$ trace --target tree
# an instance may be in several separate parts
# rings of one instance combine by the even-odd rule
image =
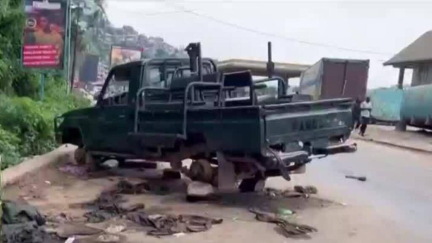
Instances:
[[[160,48],[156,50],[155,57],[158,58],[164,58],[169,57],[169,55],[167,51],[163,49]]]
[[[34,78],[34,73],[31,71],[23,69],[20,62],[21,56],[22,30],[23,32],[24,18],[23,9],[22,5],[23,1],[19,0],[1,0],[0,3],[0,80],[0,91],[7,93],[13,93],[25,96],[32,96],[36,95],[33,88],[37,82]]]

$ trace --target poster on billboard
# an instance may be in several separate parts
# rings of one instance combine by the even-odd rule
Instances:
[[[24,13],[25,11],[25,26],[23,36],[22,59],[23,66],[27,68],[50,69],[63,69],[63,63],[66,15],[66,1],[57,0],[45,1],[25,0]]]
[[[98,78],[98,74],[99,56],[97,55],[90,54],[86,54],[85,57],[83,64],[80,69],[79,75],[79,79],[81,82],[88,83],[96,82]]]
[[[139,47],[135,47],[117,46],[112,46],[111,51],[110,61],[111,65],[110,66],[112,67],[123,64],[129,62],[141,60],[143,49]]]

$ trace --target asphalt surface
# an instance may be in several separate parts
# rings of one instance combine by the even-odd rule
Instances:
[[[168,181],[166,185],[172,193],[162,194],[151,192],[138,195],[123,195],[129,203],[144,203],[147,210],[178,214],[196,214],[224,219],[223,224],[215,226],[210,231],[179,237],[155,238],[146,235],[142,229],[132,227],[122,234],[127,237],[129,243],[151,242],[202,243],[234,242],[292,242],[300,239],[287,238],[275,229],[275,225],[256,221],[253,215],[247,210],[251,207],[266,207],[272,209],[289,209],[297,212],[290,220],[317,228],[318,232],[310,234],[308,243],[379,243],[432,242],[432,159],[432,155],[404,150],[368,142],[359,141],[357,153],[337,155],[314,161],[309,164],[305,174],[294,175],[292,181],[288,182],[279,177],[269,179],[265,185],[269,187],[292,190],[293,185],[315,185],[319,193],[308,198],[274,198],[260,193],[224,195],[217,200],[198,203],[186,203],[184,183],[180,180]],[[123,177],[140,183],[141,179],[132,175],[112,176],[100,176],[88,179],[82,179],[61,172],[55,166],[26,177],[17,184],[6,188],[3,195],[5,199],[17,200],[19,198],[27,200],[47,216],[56,216],[63,213],[80,222],[86,210],[75,206],[96,198],[102,191],[115,185]],[[348,175],[368,177],[365,182],[344,178]],[[157,180],[153,182],[158,185],[163,182]],[[137,171],[141,177],[145,174],[141,171]]]
[[[394,148],[367,142],[358,142],[359,150],[353,154],[339,155],[313,161],[308,167],[306,174],[297,176],[292,182],[297,183],[305,182],[312,183],[321,189],[320,194],[332,199],[349,205],[366,206],[372,208],[378,217],[384,218],[389,220],[413,235],[419,237],[426,242],[432,242],[432,155]],[[367,181],[363,182],[345,178],[346,175],[367,176]],[[277,186],[281,182],[269,180],[269,184]]]

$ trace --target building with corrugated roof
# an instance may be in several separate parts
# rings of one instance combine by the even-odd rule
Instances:
[[[402,90],[405,69],[413,69],[413,75],[412,79],[411,86],[415,86],[427,84],[432,84],[432,31],[428,31],[421,36],[390,59],[383,64],[386,65],[390,65],[394,67],[399,69],[398,87]]]

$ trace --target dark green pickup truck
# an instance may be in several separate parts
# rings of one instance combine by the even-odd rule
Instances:
[[[182,169],[182,160],[193,159],[188,174],[193,179],[212,183],[222,188],[232,188],[238,180],[243,180],[239,187],[245,191],[254,189],[257,183],[270,176],[282,176],[289,181],[291,173],[301,172],[307,163],[314,157],[356,150],[354,145],[345,143],[351,133],[351,99],[337,99],[317,101],[295,101],[295,96],[286,95],[286,89],[284,81],[276,77],[258,81],[254,81],[250,72],[220,73],[212,59],[200,59],[200,67],[197,73],[190,59],[153,59],[128,63],[114,68],[109,73],[95,107],[71,111],[56,118],[56,135],[60,143],[70,143],[79,146],[76,153],[77,160],[82,160],[84,154],[87,162],[109,158],[114,158],[120,161],[131,159],[143,159],[147,161],[169,161],[174,169]]]

